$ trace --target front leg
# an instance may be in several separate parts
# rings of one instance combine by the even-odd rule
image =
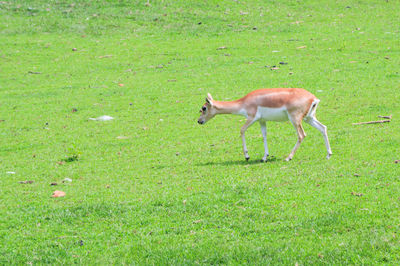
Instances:
[[[269,157],[269,153],[267,143],[267,139],[266,122],[264,121],[260,121],[260,123],[263,139],[264,144],[264,148],[265,152],[263,157],[262,160],[264,162],[268,161],[267,160],[268,155]]]
[[[241,134],[243,149],[244,155],[246,160],[248,161],[250,157],[249,158],[247,147],[246,148],[245,132],[247,129],[247,128],[251,126],[255,121],[254,117],[248,117],[247,121],[246,122],[242,127],[241,130]]]
[[[248,161],[249,159],[248,151],[246,145],[245,135],[244,132],[241,131],[242,144],[243,148],[243,152],[246,160]]]

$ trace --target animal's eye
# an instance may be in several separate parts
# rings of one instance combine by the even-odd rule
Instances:
[[[206,107],[203,106],[202,109],[202,111],[206,111]]]

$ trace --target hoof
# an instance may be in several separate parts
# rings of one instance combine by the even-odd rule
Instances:
[[[288,162],[293,158],[288,157],[284,160]]]
[[[329,153],[326,157],[326,159],[328,159],[329,160],[332,154],[333,153]]]
[[[266,163],[267,161],[267,159],[261,159],[262,164],[263,163]]]
[[[250,161],[249,160],[250,157],[246,157],[246,159],[245,157],[246,161]]]

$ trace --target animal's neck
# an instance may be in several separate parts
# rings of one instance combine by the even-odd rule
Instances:
[[[243,109],[243,105],[241,101],[239,100],[235,100],[237,101],[214,101],[213,103],[217,111],[217,114],[241,114],[241,110]]]

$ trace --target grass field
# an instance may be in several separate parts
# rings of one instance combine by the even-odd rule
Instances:
[[[0,264],[246,264],[400,264],[400,162],[400,109],[400,3],[394,0],[342,1],[169,1],[98,1],[1,1],[0,7]],[[270,154],[274,156],[267,164],[259,162],[264,153],[260,128],[255,124],[246,134],[250,157],[249,163],[244,160],[239,132],[244,120],[237,116],[218,116],[204,126],[196,124],[200,108],[208,91],[217,100],[235,100],[256,88],[303,87],[321,99],[316,116],[327,126],[333,154],[327,161],[323,139],[318,131],[304,123],[307,136],[292,161],[284,162],[296,141],[295,131],[289,123],[267,123]],[[355,122],[379,120],[378,115],[393,115],[390,124],[351,125]],[[109,114],[115,120],[103,122],[88,119]],[[66,191],[66,197],[50,198],[54,190]],[[34,181],[24,185],[19,181]],[[68,177],[72,182],[61,182]]]

